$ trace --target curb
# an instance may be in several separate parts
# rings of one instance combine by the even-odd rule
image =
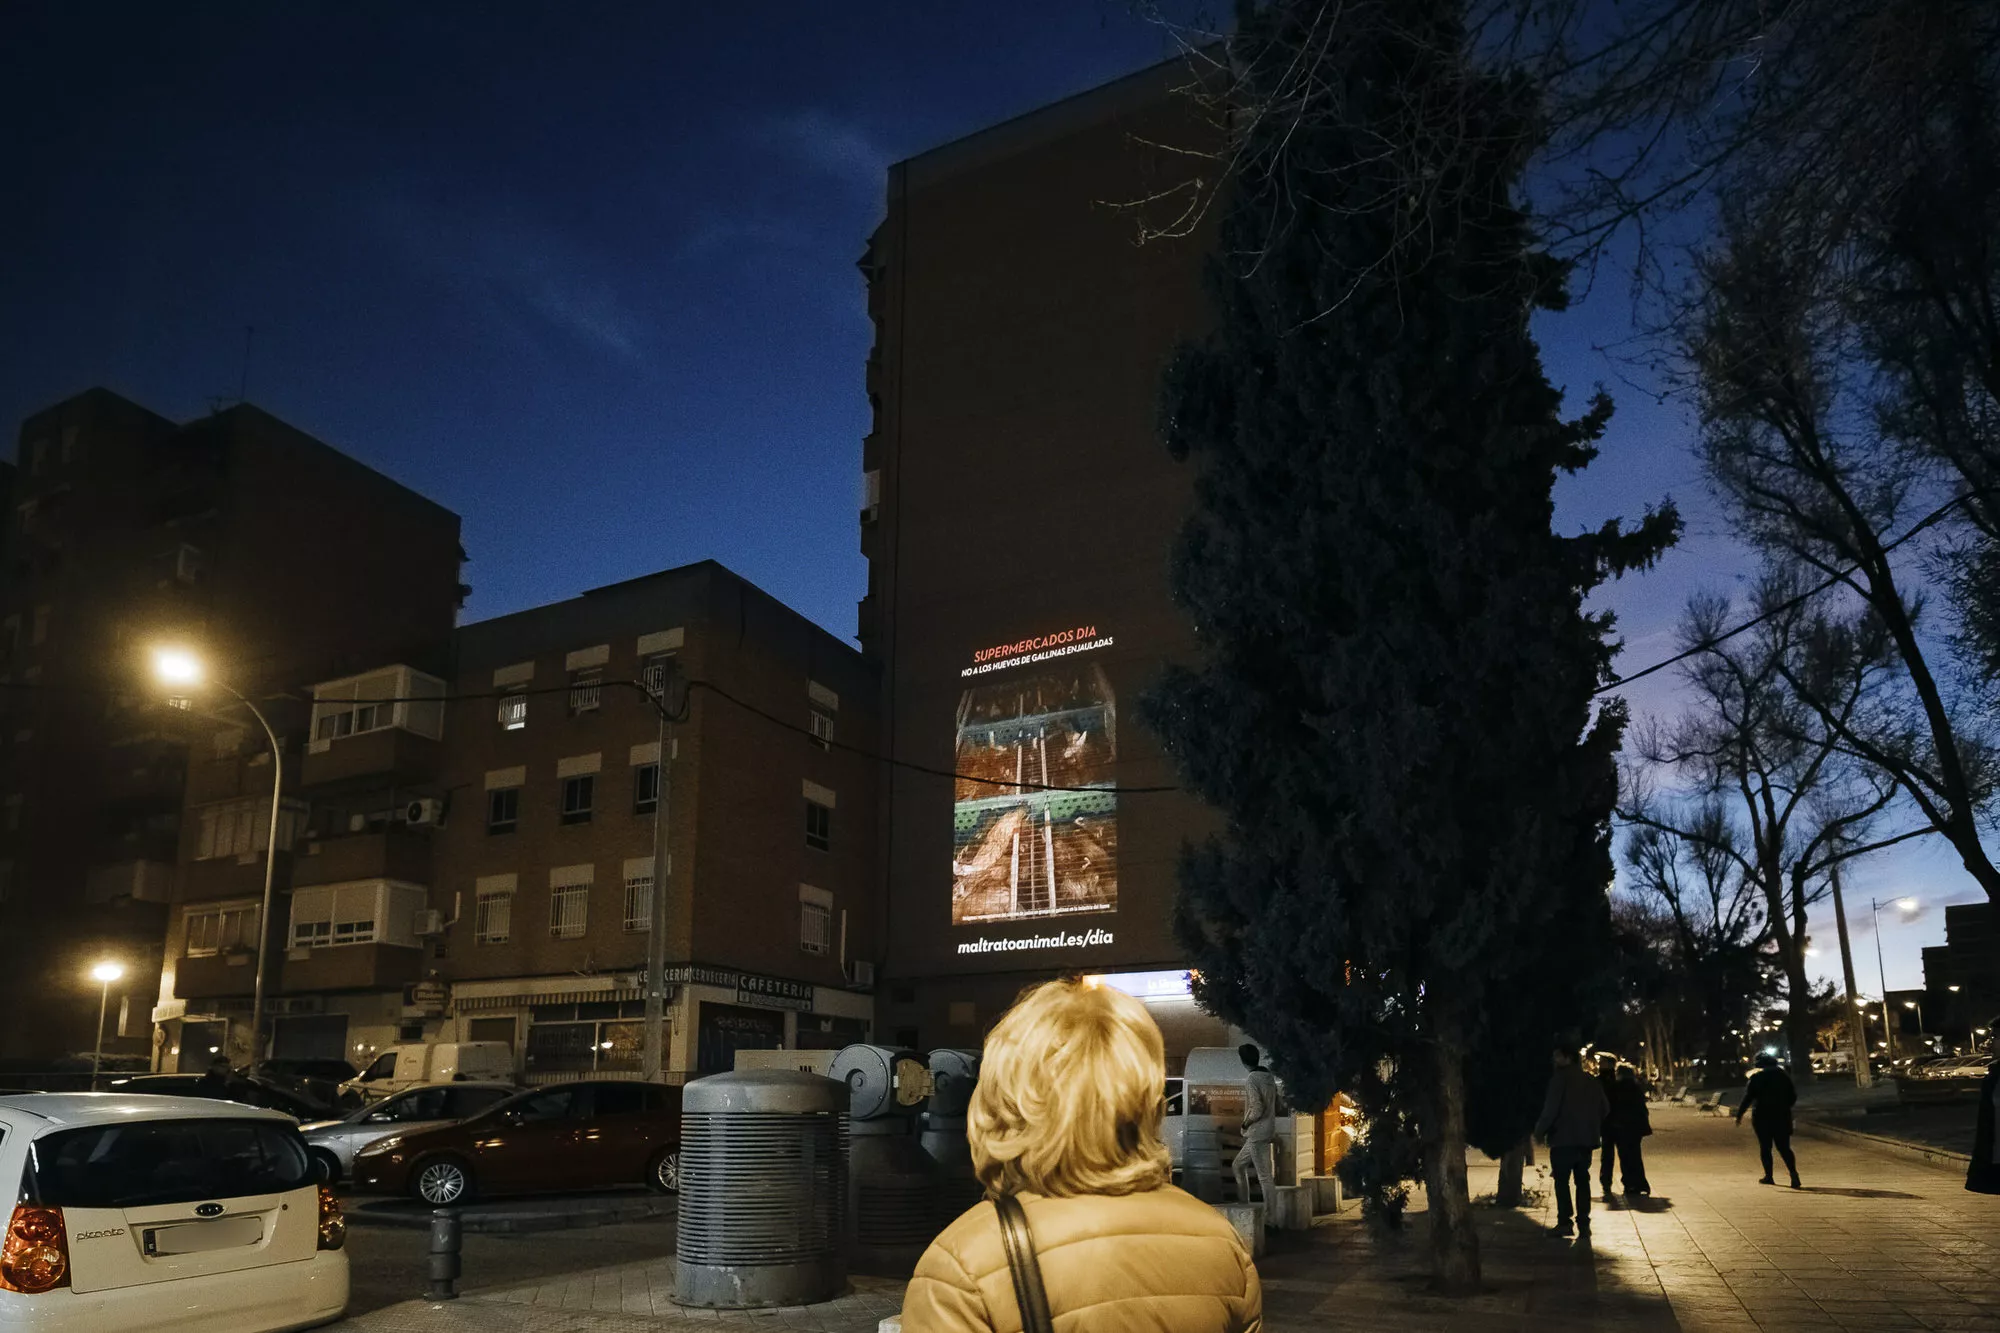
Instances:
[[[672,1199],[642,1199],[598,1203],[566,1210],[460,1211],[458,1215],[463,1233],[508,1234],[587,1228],[620,1223],[654,1220],[674,1214]],[[406,1211],[366,1205],[345,1210],[346,1221],[353,1226],[417,1230],[429,1229],[432,1219],[430,1210]]]
[[[1970,1154],[1872,1134],[1836,1126],[1812,1119],[1800,1118],[1795,1121],[1795,1132],[1825,1140],[1847,1142],[1885,1154],[1923,1162],[1931,1165],[1966,1170],[1970,1164]]]

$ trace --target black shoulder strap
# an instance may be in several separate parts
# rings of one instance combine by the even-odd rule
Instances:
[[[1024,1212],[1018,1200],[1010,1195],[1000,1195],[994,1201],[999,1218],[1000,1230],[1011,1273],[1024,1333],[1053,1333],[1053,1325],[1031,1232]]]

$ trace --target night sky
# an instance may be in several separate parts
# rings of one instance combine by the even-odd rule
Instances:
[[[1171,53],[1172,39],[1123,0],[706,5],[469,3],[93,4],[17,0],[0,8],[0,165],[0,419],[11,433],[28,413],[96,384],[181,420],[237,395],[246,373],[250,400],[462,514],[475,620],[698,558],[716,558],[846,639],[866,574],[857,549],[863,363],[871,340],[856,261],[881,212],[888,163],[1141,67]],[[1578,310],[1542,321],[1548,371],[1576,403],[1605,380],[1621,405],[1601,463],[1562,490],[1561,525],[1586,525],[1673,494],[1689,518],[1690,536],[1658,571],[1611,590],[1632,667],[1671,652],[1673,621],[1693,587],[1731,587],[1751,566],[1719,536],[1689,453],[1685,412],[1651,402],[1630,368],[1598,351],[1630,336],[1623,284],[1605,279]],[[1931,848],[1870,860],[1852,875],[1855,897],[1915,892],[1933,906],[1982,896],[1950,855]],[[1891,986],[1918,985],[1917,946],[1942,941],[1942,913],[1885,933]],[[1672,708],[1673,681],[1665,674],[1631,691],[1636,713]],[[1864,915],[1854,938],[1872,965],[1873,941]],[[1838,969],[1829,921],[1820,964]]]

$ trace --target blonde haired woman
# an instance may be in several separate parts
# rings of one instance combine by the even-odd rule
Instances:
[[[1035,1333],[1034,1309],[1044,1303],[1057,1333],[1257,1333],[1261,1328],[1261,1290],[1251,1259],[1220,1213],[1170,1184],[1170,1157],[1160,1137],[1165,1073],[1162,1037],[1141,1003],[1117,990],[1064,981],[1048,983],[1026,993],[989,1035],[969,1112],[968,1133],[974,1165],[990,1196],[951,1224],[922,1256],[907,1294],[901,1322],[905,1333]],[[1015,1200],[1026,1225],[1015,1241],[1033,1254],[1045,1302],[1016,1278],[1003,1212]]]

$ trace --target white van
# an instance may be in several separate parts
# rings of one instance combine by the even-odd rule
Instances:
[[[291,1120],[280,1113],[216,1100],[123,1094],[55,1093],[0,1097],[0,1178],[12,1200],[0,1270],[0,1329],[67,1333],[274,1333],[327,1323],[343,1314],[350,1291],[344,1220]]]
[[[357,1092],[368,1102],[425,1085],[469,1080],[515,1082],[513,1056],[509,1046],[500,1042],[439,1042],[393,1046],[382,1051],[362,1073],[342,1086],[342,1093]]]
[[[1210,1202],[1220,1202],[1228,1190],[1232,1162],[1242,1142],[1241,1125],[1248,1072],[1235,1047],[1199,1047],[1189,1050],[1180,1080],[1169,1080],[1167,1113],[1163,1130],[1173,1156],[1178,1183],[1191,1194]],[[1297,1180],[1298,1122],[1281,1085],[1277,1124],[1276,1174],[1282,1184]]]

